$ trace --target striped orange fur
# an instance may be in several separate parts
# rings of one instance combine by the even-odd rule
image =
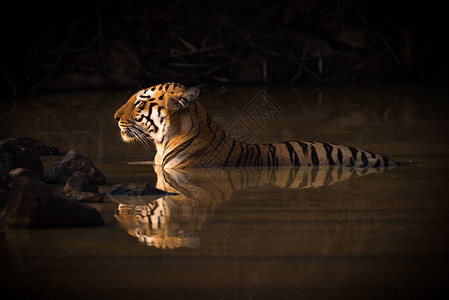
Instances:
[[[168,168],[211,167],[269,167],[286,165],[301,166],[338,165],[353,167],[384,167],[395,166],[396,162],[382,155],[349,146],[312,141],[293,141],[268,144],[250,144],[234,139],[218,124],[197,100],[200,92],[198,87],[187,88],[177,83],[164,83],[140,91],[133,95],[115,114],[115,118],[118,122],[121,132],[122,139],[126,142],[140,140],[144,145],[150,141],[155,144],[157,152],[155,158],[155,164]]]

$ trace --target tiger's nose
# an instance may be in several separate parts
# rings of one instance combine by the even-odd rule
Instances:
[[[114,116],[114,117],[117,122],[121,121],[120,120],[120,117],[116,112]]]

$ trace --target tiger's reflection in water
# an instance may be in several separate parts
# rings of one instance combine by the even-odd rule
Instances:
[[[365,169],[334,166],[304,167],[255,168],[199,169],[181,170],[165,169],[155,165],[154,169],[157,175],[157,189],[177,194],[158,198],[142,196],[117,197],[111,196],[112,200],[120,203],[115,215],[116,218],[131,236],[135,236],[139,241],[153,247],[168,249],[172,249],[180,247],[196,248],[200,246],[199,233],[203,225],[223,203],[231,199],[234,192],[247,188],[270,186],[286,189],[297,189],[325,187],[363,175],[382,172],[387,169]]]

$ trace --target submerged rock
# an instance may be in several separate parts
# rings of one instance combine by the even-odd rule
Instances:
[[[169,193],[165,191],[155,188],[146,183],[124,183],[115,185],[107,192],[107,196],[108,196],[114,201],[118,203],[125,204],[141,205],[145,205],[154,201],[162,197],[169,195],[176,195],[176,193]]]
[[[23,168],[27,169],[35,174],[37,178],[42,179],[44,174],[44,169],[39,154],[35,149],[28,148],[18,150],[13,156],[14,158],[14,168]]]
[[[88,176],[85,172],[79,171],[77,171],[68,179],[64,188],[64,192],[67,194],[73,191],[89,192],[94,193],[98,193],[98,186],[93,182],[92,178]]]
[[[153,187],[146,183],[124,183],[118,184],[113,186],[107,193],[108,196],[114,196],[112,195],[121,196],[148,196],[159,195],[161,196],[171,194],[165,191]]]
[[[0,188],[0,210],[2,210],[6,207],[7,201],[9,197],[10,191],[8,189],[4,189]]]
[[[9,177],[12,179],[16,177],[21,176],[31,177],[36,179],[40,179],[36,174],[36,173],[26,168],[15,168],[9,172]]]
[[[7,143],[1,142],[0,143],[0,187],[2,186],[6,186],[7,183],[9,178],[9,171],[13,169],[14,168],[14,164],[13,153],[11,148]]]
[[[84,202],[102,202],[103,200],[102,196],[100,194],[96,193],[79,191],[72,191],[68,193],[67,192],[66,196],[73,200]]]
[[[83,153],[71,150],[64,156],[62,160],[54,165],[53,166],[50,171],[45,174],[45,181],[49,183],[66,184],[67,180],[77,171],[84,172],[91,180],[92,184],[105,184],[105,178],[103,174],[98,170],[90,159]]]
[[[6,186],[9,178],[8,172],[16,168],[25,168],[31,171],[40,179],[42,179],[44,174],[43,166],[39,155],[54,155],[59,154],[59,149],[56,147],[47,147],[42,141],[29,137],[17,137],[0,141],[0,186]]]
[[[95,226],[102,225],[105,223],[96,209],[83,205],[66,197],[53,194],[45,184],[33,178],[26,176],[17,176],[12,181],[12,187],[3,215],[3,225],[22,228],[33,227],[56,227],[79,226]]]
[[[98,186],[93,182],[92,178],[88,176],[85,172],[80,171],[76,171],[67,181],[64,187],[64,191],[69,198],[77,201],[88,202],[102,202],[103,198],[98,192]]]

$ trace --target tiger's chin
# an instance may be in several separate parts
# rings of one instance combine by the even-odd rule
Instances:
[[[121,137],[124,142],[129,143],[130,143],[137,140],[137,138],[135,137],[129,136],[125,131],[121,131]]]

